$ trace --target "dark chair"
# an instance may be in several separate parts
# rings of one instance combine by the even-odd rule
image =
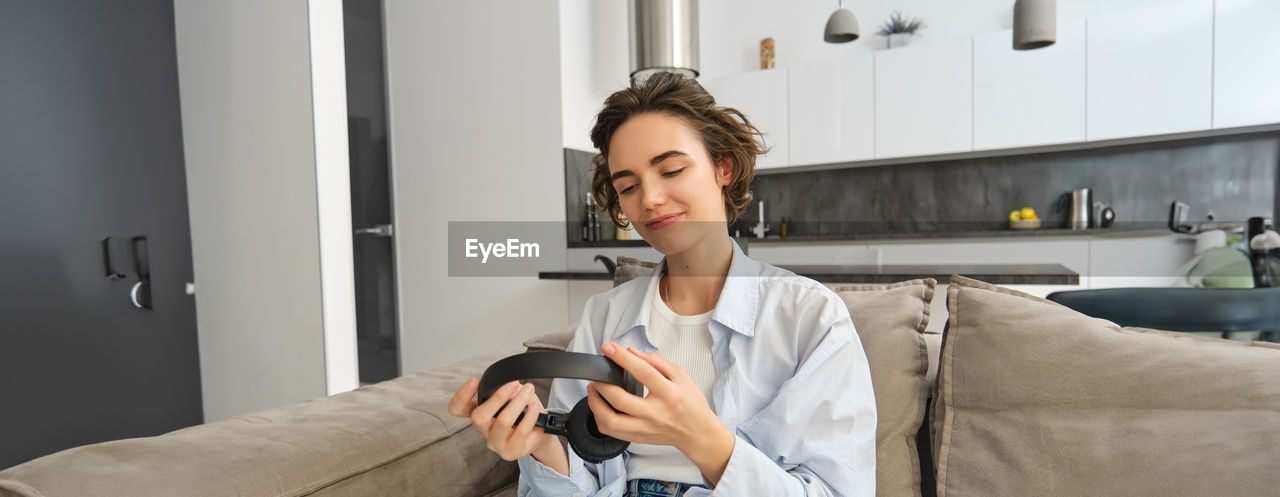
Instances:
[[[1262,331],[1260,340],[1275,341],[1280,338],[1280,287],[1267,288],[1239,289],[1175,288],[1122,288],[1055,292],[1047,296],[1048,299],[1089,316],[1108,320],[1120,325],[1176,331],[1202,331],[1221,332],[1223,338],[1228,338],[1233,331]]]

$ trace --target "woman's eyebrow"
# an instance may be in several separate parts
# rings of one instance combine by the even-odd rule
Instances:
[[[656,165],[667,159],[671,157],[678,156],[686,156],[688,155],[677,150],[670,150],[653,157],[650,161],[650,165]]]
[[[650,161],[650,166],[656,165],[669,158],[679,156],[687,156],[689,155],[677,150],[670,150],[653,157]],[[628,176],[634,176],[634,173],[629,170],[623,170],[613,173],[610,177],[610,181],[615,181],[620,178]]]

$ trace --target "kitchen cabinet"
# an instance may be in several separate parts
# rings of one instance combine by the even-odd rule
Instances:
[[[1217,0],[1216,5],[1214,33],[1213,128],[1223,128],[1280,122],[1280,30],[1275,29],[1280,20],[1280,2],[1273,0]]]
[[[1086,98],[1084,21],[1074,25],[1064,22],[1058,23],[1058,40],[1054,45],[1036,50],[1016,51],[1011,48],[1012,32],[1008,30],[978,36],[973,39],[973,149],[978,150],[1020,147],[1082,141],[1086,139],[1085,118]]]
[[[1087,139],[1096,140],[1202,130],[1211,128],[1213,52],[1213,0],[1182,0],[1140,9],[1090,18],[1087,22]]]
[[[789,67],[788,98],[790,107],[789,152],[791,164],[820,164],[874,159],[874,97],[872,76],[874,61],[872,54],[857,54],[836,60],[793,66]]]
[[[710,90],[719,105],[736,108],[747,116],[748,120],[763,132],[766,146],[771,147],[771,152],[758,158],[756,168],[763,169],[790,165],[789,154],[789,113],[787,84],[788,84],[787,68],[776,68],[711,79]]]
[[[972,43],[967,40],[924,43],[904,48],[877,51],[874,56],[875,154],[877,158],[899,157],[970,151],[972,147]]]

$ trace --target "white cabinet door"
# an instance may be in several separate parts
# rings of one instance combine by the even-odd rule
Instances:
[[[1009,148],[1081,141],[1086,140],[1085,121],[1085,78],[1086,70],[1084,24],[1081,20],[1078,25],[1058,23],[1058,39],[1054,45],[1036,50],[1018,51],[1012,49],[1012,31],[1004,31],[975,37],[973,51],[974,105],[973,144],[975,150]]]
[[[1280,2],[1273,0],[1216,0],[1214,44],[1213,128],[1222,128],[1280,122],[1280,28]]]
[[[757,159],[757,168],[761,169],[786,166],[790,163],[788,155],[789,145],[788,135],[787,68],[776,68],[768,70],[764,70],[717,78],[712,81],[710,90],[719,105],[735,108],[745,114],[750,122],[764,133],[765,146],[771,147],[771,152]]]
[[[870,53],[851,56],[835,60],[789,67],[789,114],[790,160],[791,165],[807,165],[865,160],[874,158],[874,126],[873,57]]]
[[[875,153],[878,158],[910,156],[969,151],[972,147],[972,42],[966,39],[947,42],[930,42],[904,48],[876,51],[875,56]]]
[[[1213,0],[1181,0],[1151,7],[1090,18],[1087,22],[1087,136],[1093,140],[1171,133],[1207,129],[1211,127],[1213,44]]]

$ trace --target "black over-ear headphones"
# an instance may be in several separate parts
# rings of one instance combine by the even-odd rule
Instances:
[[[539,378],[568,378],[602,382],[622,386],[634,395],[643,395],[642,386],[619,366],[604,356],[582,353],[551,351],[539,351],[511,356],[494,363],[483,372],[478,389],[478,400],[482,404],[500,387],[512,381]],[[550,409],[544,413],[539,413],[535,426],[542,427],[546,433],[565,436],[573,450],[584,460],[595,463],[618,457],[631,443],[600,433],[593,414],[588,405],[587,399],[583,398],[569,411]]]

